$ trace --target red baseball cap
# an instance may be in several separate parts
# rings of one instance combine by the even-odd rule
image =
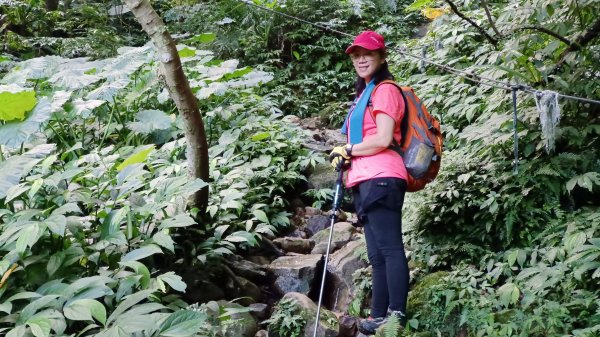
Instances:
[[[351,46],[348,47],[345,51],[346,55],[352,53],[356,47],[361,47],[370,50],[386,49],[384,38],[383,36],[373,31],[368,30],[362,32],[358,35],[356,37],[353,42]]]

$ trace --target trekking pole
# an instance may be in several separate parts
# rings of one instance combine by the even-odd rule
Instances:
[[[343,190],[342,186],[344,167],[344,160],[343,158],[339,168],[338,177],[336,182],[334,198],[333,205],[333,210],[331,216],[330,230],[326,253],[325,258],[318,302],[317,309],[315,324],[314,328],[313,337],[317,337],[317,331],[319,323],[320,313],[325,282],[329,257],[329,254],[331,246],[333,233],[333,228],[336,221],[340,206],[343,195]]]

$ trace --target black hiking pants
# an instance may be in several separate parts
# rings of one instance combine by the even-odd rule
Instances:
[[[402,209],[406,187],[406,181],[398,178],[375,178],[361,183],[353,187],[353,200],[358,218],[363,225],[367,246],[368,257],[373,269],[372,278],[372,290],[371,317],[376,318],[386,316],[388,308],[392,310],[399,310],[406,314],[409,280],[409,270],[404,248],[402,230]]]

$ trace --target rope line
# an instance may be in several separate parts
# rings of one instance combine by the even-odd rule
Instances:
[[[536,95],[542,94],[545,90],[539,90],[527,85],[514,85],[508,82],[494,79],[457,69],[447,65],[430,60],[430,59],[413,54],[401,48],[389,48],[402,55],[410,57],[437,67],[455,75],[480,84],[504,90],[519,90]],[[318,28],[350,38],[354,37],[353,35],[316,23],[288,14],[261,6],[252,2],[252,0],[238,0],[247,5],[288,18],[314,26]],[[600,101],[592,99],[563,94],[557,92],[558,97],[579,101],[591,104],[600,104]]]

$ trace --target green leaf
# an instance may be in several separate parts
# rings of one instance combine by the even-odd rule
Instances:
[[[237,243],[247,243],[252,246],[256,246],[257,242],[255,238],[252,234],[245,231],[239,231],[234,233],[233,233],[225,238],[225,242],[226,241]]]
[[[153,145],[149,145],[141,147],[141,149],[129,156],[124,162],[117,166],[117,171],[121,171],[129,165],[144,162],[152,151],[154,150],[154,145],[152,144]]]
[[[265,212],[261,210],[255,210],[254,212],[253,210],[253,215],[260,221],[264,223],[270,224],[269,220]]]
[[[412,4],[405,8],[405,11],[414,11],[427,7],[432,3],[435,1],[433,0],[417,0],[412,3]]]
[[[520,292],[519,288],[513,283],[507,283],[497,289],[497,293],[500,298],[501,303],[506,307],[517,302],[519,298]]]
[[[260,141],[268,138],[272,135],[268,132],[264,132],[256,134],[250,138],[253,140],[254,141]]]
[[[35,106],[37,102],[35,95],[35,91],[25,91],[17,92],[3,91],[2,87],[0,87],[0,120],[7,121],[17,120],[21,121],[25,119],[25,113],[31,111]]]
[[[132,269],[139,275],[141,275],[140,284],[142,288],[146,288],[148,285],[150,281],[150,273],[148,269],[144,264],[137,261],[129,261],[125,262],[119,262],[120,265],[126,266]]]
[[[294,51],[292,52],[294,57],[297,59],[295,60],[300,60],[301,58],[301,57],[298,51]]]
[[[157,253],[163,253],[160,247],[154,244],[148,244],[132,251],[127,254],[121,258],[121,262],[136,261]]]
[[[18,322],[26,322],[36,314],[39,310],[48,306],[51,306],[55,304],[55,300],[60,296],[58,295],[46,295],[32,301],[21,310],[21,314],[18,318]]]
[[[127,215],[130,211],[130,206],[126,206],[122,208],[117,210],[112,210],[104,220],[101,226],[101,239],[106,239],[115,233],[120,231],[121,224]]]
[[[179,310],[168,316],[161,324],[159,328],[159,336],[168,337],[188,337],[196,334],[203,325],[207,317],[200,312],[188,310]]]
[[[27,320],[26,324],[29,325],[34,336],[39,337],[49,337],[52,325],[50,319],[43,317],[35,316]]]
[[[583,245],[584,245],[587,239],[587,234],[584,232],[573,232],[575,233],[570,233],[565,237],[564,242],[565,249],[569,252],[571,252]]]
[[[172,238],[168,234],[163,231],[158,231],[152,238],[155,243],[164,248],[165,248],[174,253],[174,242]]]
[[[72,102],[73,111],[74,111],[76,115],[86,118],[90,117],[93,110],[107,102],[103,100],[85,100],[78,98]]]
[[[67,220],[65,216],[58,214],[53,214],[45,220],[42,223],[46,225],[50,231],[60,236],[64,236],[65,234],[66,227],[67,223]]]
[[[196,51],[187,47],[184,48],[178,51],[179,56],[182,58],[192,57],[196,55]]]
[[[21,146],[21,144],[28,140],[33,134],[39,131],[41,124],[47,121],[51,116],[54,110],[52,105],[47,98],[41,98],[33,110],[25,120],[18,122],[13,121],[0,126],[0,143],[12,148],[16,148]]]
[[[37,223],[33,223],[25,227],[19,231],[19,236],[16,242],[16,252],[23,253],[27,247],[32,247],[36,243],[39,238],[39,227]]]
[[[196,224],[196,221],[188,215],[184,213],[179,213],[181,214],[178,214],[174,217],[166,219],[159,225],[158,229],[160,230],[168,228],[179,227],[187,227]]]
[[[157,277],[157,279],[158,279],[168,284],[174,289],[181,292],[185,292],[186,287],[187,289],[187,283],[183,282],[181,277],[177,275],[173,272],[168,272],[164,274]]]
[[[46,268],[49,276],[52,276],[60,267],[64,261],[65,259],[65,252],[63,251],[59,251],[54,254],[49,258],[48,263]]]
[[[196,42],[201,43],[209,43],[215,40],[216,38],[216,34],[214,33],[208,32],[210,33],[203,33],[193,37],[188,40]]]
[[[223,75],[222,80],[228,81],[233,79],[240,78],[247,74],[251,73],[253,69],[250,67],[243,67],[245,68],[238,69],[230,73],[227,73]]]
[[[79,321],[92,321],[94,317],[96,320],[104,325],[106,322],[106,310],[104,306],[99,302],[95,300],[91,299],[80,299],[67,304],[63,309],[64,316],[69,319]]]
[[[128,296],[121,302],[111,314],[106,321],[106,325],[108,325],[124,313],[130,308],[143,300],[148,298],[152,294],[152,290],[145,290],[138,292]]]
[[[131,122],[127,124],[128,128],[133,131],[144,134],[149,134],[157,130],[164,130],[170,128],[172,124],[171,118],[164,112],[159,110],[144,110],[137,113],[135,122]]]
[[[37,146],[24,154],[10,157],[4,161],[0,161],[0,199],[5,198],[10,188],[19,184],[22,177],[29,173],[30,170],[39,162],[43,159],[55,149],[55,144],[43,144]]]

